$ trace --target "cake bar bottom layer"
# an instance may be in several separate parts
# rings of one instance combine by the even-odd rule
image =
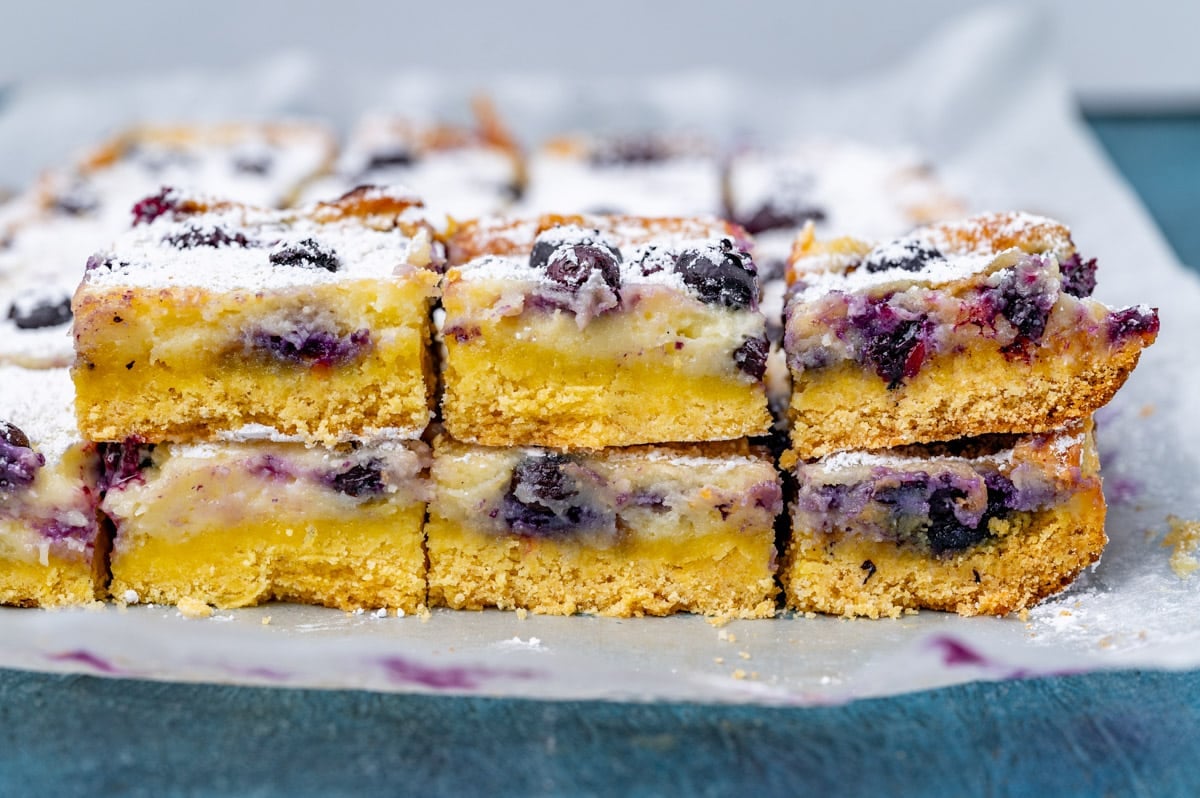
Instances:
[[[106,558],[100,553],[90,562],[76,557],[61,557],[51,554],[42,562],[18,558],[0,557],[0,605],[53,608],[87,604],[103,597],[106,574],[104,566]],[[96,551],[101,552],[107,542],[103,535],[96,542]]]
[[[992,521],[995,540],[954,556],[940,557],[899,548],[895,543],[857,539],[840,539],[823,545],[810,538],[797,538],[788,551],[780,572],[789,608],[850,616],[897,617],[906,610],[921,608],[952,611],[962,615],[1005,614],[1026,608],[1066,587],[1087,566],[1097,561],[1107,540],[1104,530],[1105,504],[1099,483],[1058,506],[1037,512],[1017,513],[1002,521]]]
[[[425,603],[425,556],[422,546],[423,504],[396,507],[386,504],[360,511],[352,524],[340,519],[309,519],[293,526],[283,517],[270,521],[223,528],[209,528],[181,538],[121,534],[113,556],[111,595],[120,599],[133,590],[140,601],[173,604],[183,599],[194,599],[223,608],[250,606],[272,599],[320,604],[345,610],[387,608],[415,612]]]
[[[773,560],[773,540],[768,536],[751,537],[741,533],[712,533],[683,540],[628,541],[609,548],[594,548],[583,544],[497,535],[465,528],[434,516],[429,523],[429,595],[431,605],[458,609],[521,608],[548,614],[592,613],[620,617],[669,614],[680,611],[745,618],[772,617],[775,613],[777,588],[768,564]]]

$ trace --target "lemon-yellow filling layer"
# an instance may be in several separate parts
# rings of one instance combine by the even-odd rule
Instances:
[[[224,608],[247,606],[273,599],[322,604],[348,610],[363,608],[395,608],[414,613],[425,602],[425,556],[422,544],[424,504],[395,505],[387,501],[359,507],[353,518],[311,512],[295,519],[284,516],[253,520],[237,525],[210,527],[198,519],[192,528],[159,535],[135,518],[120,523],[112,559],[112,594],[120,599],[130,589],[143,601],[175,603],[186,597]]]
[[[498,316],[491,306],[501,299],[474,282],[461,282],[446,290],[446,353],[444,414],[447,430],[458,438],[493,445],[516,443],[592,447],[671,441],[720,440],[765,433],[770,424],[763,383],[738,370],[732,354],[749,337],[762,335],[762,316],[713,309],[652,294],[635,307],[592,319],[581,330],[573,315],[560,311],[527,310],[517,315]]]

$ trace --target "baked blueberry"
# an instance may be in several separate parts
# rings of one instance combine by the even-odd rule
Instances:
[[[5,492],[32,484],[38,471],[45,463],[44,457],[32,449],[29,439],[24,432],[11,423],[0,421],[0,492]]]
[[[72,318],[71,299],[70,295],[53,296],[39,294],[28,297],[19,298],[11,304],[6,317],[19,329],[32,330],[58,326],[70,322]]]
[[[757,306],[758,290],[755,267],[749,255],[735,248],[731,239],[724,238],[719,246],[684,251],[676,258],[674,269],[704,303],[720,305],[733,310],[752,309]]]
[[[581,484],[573,471],[577,466],[568,456],[555,453],[527,457],[514,466],[508,488],[501,502],[502,517],[509,528],[518,534],[534,536],[549,536],[576,529],[597,526],[604,515],[581,499]]]
[[[178,202],[175,190],[164,186],[157,194],[146,197],[135,204],[132,209],[134,225],[150,223],[166,213],[176,210],[178,206]]]
[[[164,242],[181,249],[187,249],[199,247],[220,247],[231,246],[246,247],[251,245],[250,240],[241,231],[230,232],[220,226],[214,226],[203,228],[196,226],[191,226],[185,230],[164,236]]]
[[[1083,260],[1078,253],[1074,253],[1060,263],[1060,270],[1062,278],[1062,290],[1066,293],[1079,298],[1090,297],[1094,290],[1096,285],[1097,260],[1095,258]]]
[[[341,335],[331,331],[300,326],[282,334],[259,329],[251,331],[247,338],[250,349],[266,354],[274,359],[288,363],[328,367],[349,361],[361,355],[370,345],[370,332],[364,328],[347,335]]]
[[[871,365],[879,376],[887,382],[889,390],[899,387],[905,379],[915,377],[929,355],[928,340],[934,327],[927,316],[910,312],[893,306],[885,299],[868,298],[864,301],[853,303],[847,316],[848,323],[857,330],[862,340],[859,355],[860,361]]]
[[[766,338],[760,337],[756,338],[748,338],[733,352],[733,359],[738,369],[757,380],[761,380],[765,374],[769,345]]]
[[[341,493],[354,497],[368,496],[381,494],[384,490],[384,485],[381,470],[383,461],[378,458],[371,458],[365,462],[357,464],[344,471],[330,475],[328,480],[331,487]]]
[[[341,267],[340,261],[335,251],[330,247],[324,245],[312,238],[306,238],[298,242],[282,244],[270,253],[269,259],[272,264],[281,266],[324,269],[330,272],[337,272]]]
[[[911,272],[919,272],[933,264],[946,262],[944,255],[935,247],[920,241],[910,239],[889,243],[875,248],[863,259],[862,266],[867,272],[872,273],[895,269]]]
[[[152,464],[151,456],[154,446],[145,444],[140,438],[134,436],[119,442],[102,442],[97,444],[97,449],[101,462],[101,474],[100,485],[102,490],[108,490],[121,485],[131,480],[140,478],[142,471]]]

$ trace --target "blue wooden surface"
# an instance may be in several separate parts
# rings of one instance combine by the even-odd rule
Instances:
[[[1200,673],[1132,672],[973,685],[837,707],[802,709],[538,702],[162,684],[0,671],[0,795],[227,795],[272,796],[406,794],[579,795],[1093,795],[1197,796],[1200,786]],[[1200,266],[1200,117],[1106,117],[1088,121],[1144,199],[1185,262]]]

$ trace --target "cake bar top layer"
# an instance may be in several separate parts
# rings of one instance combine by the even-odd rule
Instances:
[[[935,224],[916,229],[909,235],[874,246],[850,237],[818,242],[811,226],[798,237],[789,266],[789,281],[798,285],[796,299],[801,302],[822,296],[833,290],[874,295],[905,290],[916,285],[933,288],[968,284],[986,279],[991,273],[1014,265],[1022,254],[1053,255],[1060,265],[1070,262],[1076,251],[1068,229],[1055,221],[1022,212],[981,214],[961,221]]]
[[[583,214],[544,214],[532,216],[501,216],[472,220],[458,227],[450,238],[447,248],[450,265],[459,266],[484,256],[506,256],[529,257],[539,237],[554,228],[578,228],[598,231],[618,247],[630,247],[660,242],[665,244],[690,240],[730,237],[740,246],[747,249],[750,243],[740,227],[713,217],[643,217],[627,215]]]
[[[755,236],[777,230],[795,230],[811,220],[819,231],[875,238],[902,235],[915,225],[962,214],[962,206],[940,183],[929,168],[913,152],[872,147],[856,142],[808,139],[774,150],[750,150],[732,156],[728,171],[728,201],[730,216]]]
[[[107,250],[97,253],[88,262],[83,289],[196,287],[213,291],[247,290],[268,291],[365,279],[393,280],[415,269],[436,269],[439,257],[431,229],[414,216],[421,204],[409,195],[365,186],[337,200],[294,211],[270,211],[229,202],[193,197],[169,188],[135,205],[135,224]]]
[[[0,366],[0,422],[16,426],[49,467],[54,467],[72,447],[83,442],[77,428],[74,410],[74,388],[68,369],[31,370],[14,366]]]

